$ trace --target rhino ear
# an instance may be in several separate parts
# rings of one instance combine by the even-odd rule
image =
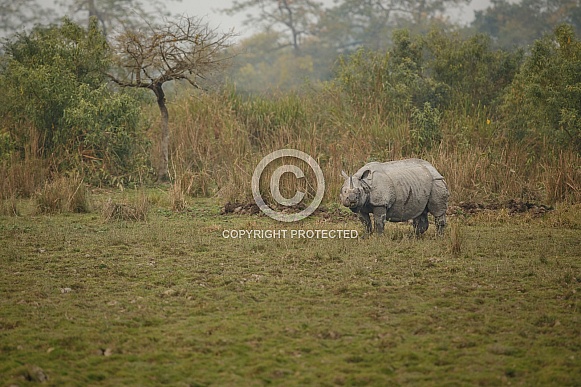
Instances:
[[[371,178],[372,176],[372,171],[368,169],[364,171],[360,179],[361,180],[368,179],[366,178]]]
[[[342,177],[346,179],[349,179],[349,177],[346,173],[346,172],[342,170],[341,173]]]

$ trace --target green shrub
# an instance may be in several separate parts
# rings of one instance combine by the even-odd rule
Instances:
[[[91,89],[97,88],[105,81],[104,72],[108,65],[107,56],[107,43],[97,27],[96,22],[92,24],[88,31],[65,18],[61,26],[37,27],[28,34],[24,33],[16,35],[14,40],[7,42],[4,47],[6,53],[2,73],[2,86],[6,93],[2,106],[2,113],[10,115],[15,123],[13,131],[18,131],[18,122],[31,122],[42,133],[44,153],[49,154],[60,146],[66,146],[69,139],[68,128],[62,124],[63,111],[77,100],[78,89],[79,85],[86,85]]]
[[[424,41],[421,36],[410,36],[409,32],[405,30],[395,31],[393,37],[394,43],[393,48],[387,53],[377,52],[361,49],[349,57],[340,59],[337,71],[336,83],[345,94],[349,102],[363,110],[376,105],[384,112],[401,111],[410,111],[412,107],[421,108],[425,102],[429,102],[435,107],[447,101],[450,89],[443,83],[432,78],[425,72]]]
[[[433,108],[462,109],[466,106],[477,106],[495,104],[506,88],[512,81],[521,62],[522,51],[512,52],[492,49],[490,39],[483,35],[476,35],[465,40],[457,34],[448,34],[436,29],[426,36],[417,35],[413,36],[406,30],[398,30],[393,33],[393,47],[386,53],[369,51],[362,49],[348,58],[343,58],[339,61],[336,82],[347,97],[350,103],[363,109],[367,109],[371,106],[379,106],[384,113],[397,110],[409,113],[414,109],[422,109],[427,101]]]
[[[0,149],[5,153],[17,151],[22,154],[24,149],[35,141],[42,157],[49,159],[62,171],[77,169],[82,169],[90,180],[108,183],[122,183],[138,176],[142,165],[146,164],[143,152],[146,145],[139,114],[140,102],[130,94],[117,92],[107,87],[106,71],[110,65],[107,42],[93,19],[88,31],[65,18],[60,26],[35,27],[30,33],[19,34],[5,44],[0,69],[0,87],[4,92],[0,97],[0,122],[2,129],[0,139]],[[37,139],[29,138],[30,126],[39,134]]]
[[[578,152],[581,152],[581,42],[577,40],[572,27],[568,25],[559,25],[553,34],[536,41],[531,51],[505,97],[503,111],[509,135],[518,140],[527,139],[541,143],[545,138],[562,147],[570,146]]]
[[[429,102],[426,102],[421,110],[414,107],[412,111],[412,118],[411,137],[415,151],[419,153],[423,150],[430,150],[435,145],[441,141],[442,137],[440,126],[441,113],[437,108],[433,108]]]
[[[430,57],[427,66],[435,81],[445,84],[454,93],[450,100],[452,106],[469,104],[474,105],[488,105],[495,104],[505,89],[512,81],[522,60],[523,54],[521,50],[513,52],[492,49],[492,43],[490,37],[480,34],[464,39],[458,34],[447,34],[440,30],[432,30],[426,38],[426,46]]]
[[[63,120],[75,140],[85,173],[94,180],[94,184],[105,183],[112,185],[125,184],[137,177],[133,174],[146,171],[148,167],[148,161],[145,155],[148,144],[145,138],[145,134],[141,128],[141,109],[139,104],[130,94],[123,92],[112,92],[105,84],[93,90],[86,85],[80,85],[78,92],[78,100],[66,108],[63,113]]]

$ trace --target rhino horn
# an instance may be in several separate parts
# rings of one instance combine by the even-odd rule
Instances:
[[[348,179],[350,179],[350,189],[353,189],[354,188],[353,183],[353,178],[352,176]]]

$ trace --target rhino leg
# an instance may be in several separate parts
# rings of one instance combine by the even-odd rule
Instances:
[[[427,230],[429,226],[428,219],[428,213],[426,208],[422,214],[417,217],[413,219],[413,227],[416,235],[418,236],[422,234]]]
[[[372,226],[371,221],[369,214],[370,213],[365,213],[359,212],[357,213],[358,217],[363,224],[365,228],[365,230],[367,234],[371,234],[372,230]]]
[[[375,229],[376,233],[381,234],[383,233],[386,216],[387,209],[384,207],[374,207],[373,212],[374,217]]]
[[[429,201],[428,202],[428,209],[430,213],[434,216],[438,235],[442,235],[446,224],[446,214],[448,203],[449,196],[449,192],[446,184],[444,180],[436,180],[433,185]]]
[[[441,236],[443,235],[446,224],[446,214],[444,213],[443,215],[435,217],[435,223],[438,235]]]

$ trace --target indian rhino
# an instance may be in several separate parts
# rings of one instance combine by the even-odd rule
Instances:
[[[448,203],[449,193],[443,177],[429,162],[419,159],[407,159],[382,163],[378,162],[368,163],[351,176],[342,171],[342,176],[346,179],[340,193],[341,203],[356,213],[363,224],[368,234],[372,233],[372,225],[369,213],[373,213],[375,232],[381,234],[386,220],[392,222],[401,222],[413,219],[413,225],[416,235],[424,233],[428,228],[428,212],[434,216],[437,232],[441,235],[446,224],[446,212]]]

